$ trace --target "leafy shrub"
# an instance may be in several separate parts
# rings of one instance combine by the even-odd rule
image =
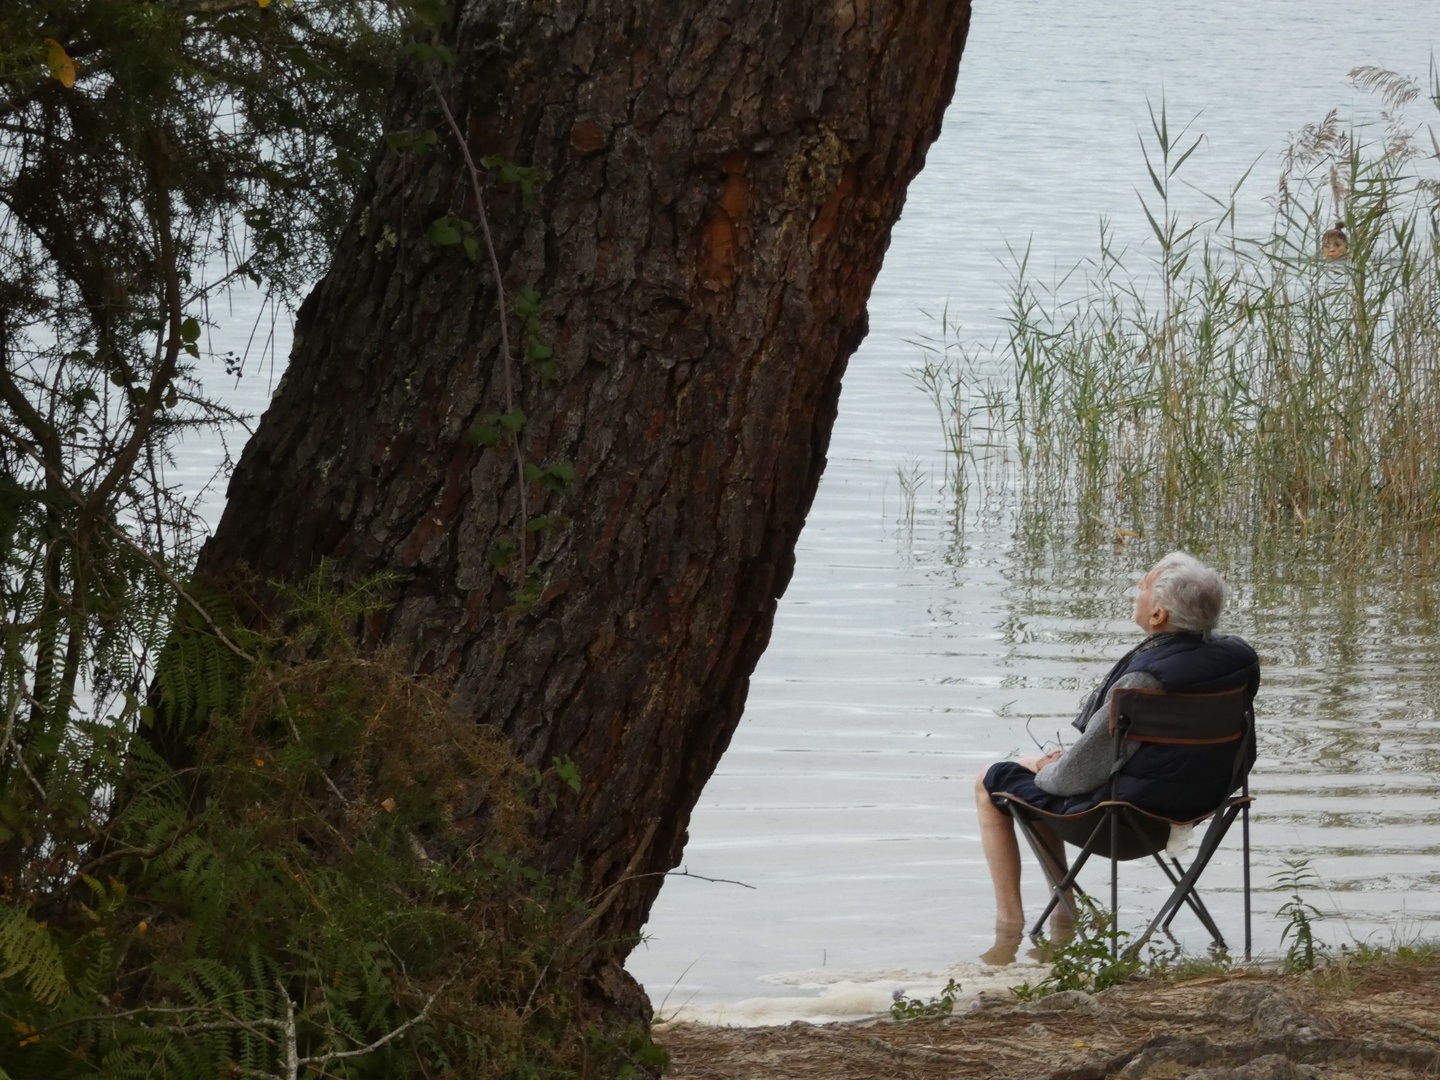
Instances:
[[[254,1076],[410,1077],[633,1076],[656,1073],[666,1061],[643,1032],[581,1015],[581,987],[590,965],[619,943],[592,940],[585,899],[526,866],[527,826],[536,799],[573,799],[581,778],[568,761],[539,773],[522,768],[499,733],[462,716],[436,680],[412,675],[393,653],[361,654],[332,617],[348,600],[322,591],[312,612],[298,595],[294,631],[283,640],[249,641],[259,659],[234,678],[209,685],[203,721],[160,714],[117,749],[124,763],[109,819],[55,876],[11,884],[0,907],[0,1067],[13,1078]],[[150,742],[179,732],[194,763],[177,770]],[[194,650],[224,648],[195,630]]]

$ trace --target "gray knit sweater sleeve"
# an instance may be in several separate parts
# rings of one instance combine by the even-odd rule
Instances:
[[[1043,790],[1056,796],[1074,796],[1088,793],[1102,786],[1107,780],[1113,759],[1113,748],[1108,729],[1110,699],[1115,690],[1133,688],[1162,690],[1163,686],[1155,677],[1145,672],[1131,672],[1118,679],[1105,701],[1090,717],[1080,738],[1056,761],[1042,768],[1036,776],[1036,784]],[[1127,742],[1121,746],[1121,759],[1127,759],[1134,751],[1136,744]]]

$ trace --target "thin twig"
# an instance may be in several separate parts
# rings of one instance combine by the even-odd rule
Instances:
[[[286,1013],[283,1030],[286,1073],[287,1080],[298,1080],[299,1067],[294,1005],[282,980],[277,978],[275,981],[283,1000]]]
[[[174,1034],[188,1035],[226,1031],[244,1031],[259,1035],[263,1034],[259,1029],[263,1027],[283,1028],[283,1022],[264,1018],[252,1021],[231,1020],[210,1022],[198,1024],[146,1024],[147,1030]]]
[[[145,445],[166,390],[175,377],[183,344],[182,330],[183,314],[170,199],[170,189],[166,181],[164,162],[170,150],[163,132],[151,132],[149,149],[154,156],[151,170],[156,189],[154,226],[159,240],[159,262],[164,290],[164,308],[169,326],[169,335],[163,345],[163,357],[152,376],[142,402],[133,408],[131,436],[119,447],[113,464],[81,506],[82,521],[100,516],[109,497],[130,474],[141,449]]]
[[[598,897],[628,882],[643,879],[657,877],[685,877],[712,883],[732,884],[755,891],[757,887],[739,880],[715,878],[690,872],[686,869],[677,871],[673,870],[641,873],[625,876],[608,886]]]
[[[116,859],[134,856],[144,859],[152,859],[170,848],[195,825],[187,824],[179,829],[162,845],[154,845],[147,847],[132,846],[116,849],[101,855],[82,866],[77,872],[77,876],[88,874],[101,865]]]
[[[206,610],[153,555],[138,544],[108,518],[103,518],[102,522],[106,529],[124,544],[148,562],[156,571],[187,604],[200,615],[218,639],[237,656],[249,663],[256,663],[256,659],[229,638]],[[48,473],[54,471],[52,465],[23,438],[0,421],[0,433],[10,438],[21,450],[40,464]],[[88,504],[65,483],[62,476],[56,478],[57,484],[80,509],[84,510]]]
[[[215,636],[235,655],[248,663],[255,664],[257,659],[231,640],[224,632],[209,613],[180,583],[162,564],[110,520],[105,519],[103,523],[108,531],[148,562],[156,571],[187,604],[200,615]]]
[[[216,1015],[226,1018],[224,1022],[235,1024],[247,1024],[257,1029],[277,1026],[282,1022],[264,1018],[252,1021],[239,1021],[230,1013],[221,1009],[210,1007],[166,1006],[143,1006],[134,1009],[66,1018],[41,1029],[38,1034],[48,1034],[63,1027],[76,1024],[110,1022],[141,1016],[154,1015],[176,1015],[197,1016]],[[170,1027],[181,1027],[188,1031],[199,1030],[195,1025],[170,1025]],[[256,1029],[254,1033],[267,1040],[274,1041],[262,1031]],[[146,1025],[153,1030],[163,1030],[158,1026]]]
[[[585,931],[599,920],[614,902],[622,885],[636,877],[635,872],[658,828],[659,818],[651,818],[650,824],[620,878],[614,883],[597,895],[593,911],[576,929],[570,936],[569,941],[573,942]]]
[[[738,880],[717,878],[696,874],[685,869],[680,871],[666,871],[660,876],[673,877],[686,877],[712,883],[719,883],[732,884],[755,891],[757,887]],[[647,874],[637,876],[642,877],[655,876]]]
[[[548,971],[549,965],[549,960],[543,967],[532,988],[521,1011],[521,1016],[528,1016],[531,1004]]]
[[[247,274],[254,260],[253,256],[239,263],[220,278],[198,289],[189,297],[183,301],[186,307],[198,300],[205,298],[211,293],[225,285],[229,281],[240,275]],[[248,0],[245,0],[244,6],[248,6]]]
[[[7,715],[3,740],[0,740],[0,756],[13,747],[16,759],[25,775],[33,786],[43,802],[48,802],[48,797],[45,790],[33,774],[25,761],[20,748],[14,741],[14,724],[19,702],[19,697],[13,699]]]
[[[433,76],[428,76],[429,84],[463,156],[469,175],[478,215],[497,291],[507,413],[515,411],[511,346],[509,338],[507,300],[497,253],[484,205],[481,175],[469,149],[468,140],[453,114],[440,87]],[[520,433],[513,430],[511,439],[516,464],[520,517],[519,542],[519,572],[517,592],[524,587],[527,574],[527,536],[528,512],[525,485],[523,456],[520,449]]]
[[[288,708],[282,703],[281,710],[297,747],[303,747],[303,742]],[[326,784],[332,792],[346,808],[350,805],[349,801],[340,791],[324,768],[320,768],[319,772]]]
[[[200,1008],[149,1006],[125,1011],[65,1019],[44,1029],[47,1034],[61,1027],[79,1023],[112,1022],[139,1016],[183,1015],[194,1016],[217,1015],[225,1019],[193,1024],[145,1024],[147,1030],[185,1036],[208,1033],[245,1031],[257,1035],[273,1045],[275,1041],[263,1028],[282,1033],[286,1072],[284,1077],[255,1070],[245,1073],[261,1080],[297,1080],[301,1069],[322,1068],[331,1062],[359,1057],[375,1052],[424,1020],[438,997],[454,979],[446,980],[427,1000],[419,1013],[366,1046],[351,1050],[302,1057],[298,1056],[298,1039],[294,1005],[283,983],[277,979],[276,983],[285,1006],[286,1018],[259,1018],[243,1021],[225,1010],[207,1007]]]
[[[333,1052],[327,1054],[298,1058],[299,1067],[322,1066],[330,1062],[352,1058],[375,1052],[402,1034],[411,1027],[420,1023],[425,1019],[438,996],[450,985],[452,980],[448,980],[429,997],[419,1013],[399,1026],[370,1044],[364,1047],[349,1051]]]

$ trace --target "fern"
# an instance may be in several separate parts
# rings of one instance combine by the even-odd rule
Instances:
[[[238,697],[240,683],[248,666],[229,646],[213,633],[197,613],[186,604],[177,608],[171,633],[156,662],[155,679],[163,706],[161,720],[168,732],[201,724],[210,714],[228,709]],[[201,592],[204,603],[214,619],[233,637],[244,636],[237,631],[233,614],[223,597],[192,584],[191,588]]]
[[[411,1080],[443,1073],[486,1079],[570,1074],[577,1063],[616,1053],[615,1073],[631,1055],[621,1044],[579,1038],[573,1002],[581,952],[570,940],[586,914],[573,896],[554,893],[541,875],[501,852],[518,848],[531,807],[518,782],[524,771],[500,738],[478,737],[471,723],[456,720],[445,695],[386,656],[363,656],[341,636],[351,608],[370,602],[362,587],[341,595],[320,580],[302,599],[326,611],[303,628],[299,646],[260,642],[255,655],[311,655],[302,663],[245,665],[192,617],[180,612],[162,666],[161,699],[177,745],[195,736],[193,765],[179,771],[126,723],[141,712],[138,698],[111,728],[72,726],[76,734],[62,749],[108,793],[105,816],[88,813],[61,874],[36,893],[36,911],[55,912],[53,930],[36,926],[29,912],[0,908],[0,1012],[24,1037],[0,1039],[0,1067],[18,1076],[68,1080],[99,1074],[119,1080],[173,1080],[284,1073],[279,1026],[292,1017],[301,1058],[361,1050],[389,1033],[405,1033],[382,1047],[324,1067],[337,1080]],[[413,853],[414,837],[443,852],[456,808],[479,776],[499,797],[493,853],[469,841],[422,865]],[[397,810],[376,810],[381,794],[396,796]]]
[[[0,954],[6,967],[0,971],[0,981],[19,977],[23,982],[26,990],[33,999],[43,1005],[53,1006],[63,998],[69,989],[60,951],[45,925],[34,921],[26,910],[0,905]]]
[[[95,907],[80,904],[87,930],[64,951],[76,990],[85,992],[91,997],[108,994],[111,989],[116,958],[115,942],[116,926],[127,898],[127,889],[123,883],[113,880],[108,887],[93,877],[82,873],[81,880],[95,897]]]

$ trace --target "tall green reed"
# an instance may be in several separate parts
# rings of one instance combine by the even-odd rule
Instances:
[[[1151,190],[1140,201],[1155,244],[1150,262],[1136,272],[1102,226],[1099,256],[1084,267],[1079,299],[1068,281],[1047,289],[1028,273],[1028,251],[1017,256],[1006,335],[988,349],[965,341],[945,315],[938,336],[921,340],[926,359],[915,375],[938,408],[952,465],[948,479],[962,504],[975,482],[1018,495],[1024,528],[1064,522],[1173,542],[1205,538],[1292,536],[1342,562],[1388,552],[1434,559],[1432,537],[1440,516],[1440,141],[1404,126],[1403,109],[1425,95],[1440,109],[1440,81],[1432,68],[1428,95],[1417,82],[1379,69],[1356,69],[1351,80],[1384,96],[1384,131],[1368,134],[1343,128],[1335,113],[1300,132],[1285,157],[1269,235],[1249,239],[1236,234],[1236,185],[1210,221],[1182,225],[1172,191],[1199,138],[1172,127],[1162,105],[1142,146]],[[1347,239],[1343,257],[1326,257],[1325,234],[1339,222]]]

